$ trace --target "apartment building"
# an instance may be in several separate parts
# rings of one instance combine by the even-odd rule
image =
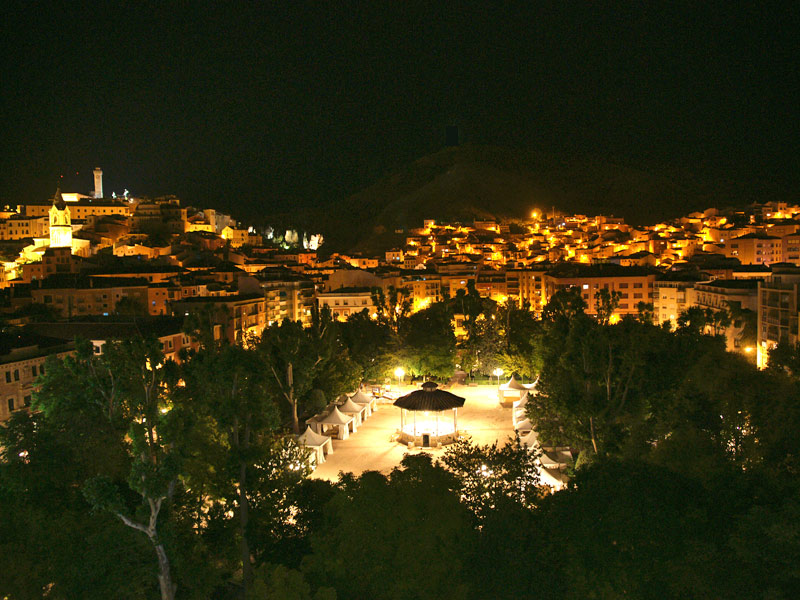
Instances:
[[[113,200],[87,199],[81,199],[75,202],[67,202],[72,220],[84,220],[92,216],[98,217],[112,215],[130,216],[132,211],[131,204],[126,202]],[[20,205],[20,212],[28,217],[37,217],[48,216],[53,203],[51,199],[46,201],[29,203]]]
[[[506,279],[507,293],[509,297],[515,300],[520,308],[527,304],[533,312],[539,314],[544,306],[546,297],[544,285],[544,277],[550,265],[546,267],[530,268],[510,269],[506,271]]]
[[[760,368],[766,367],[768,360],[768,352],[775,347],[783,340],[791,344],[797,344],[800,339],[800,333],[798,327],[800,284],[800,267],[788,266],[774,267],[772,276],[758,283],[758,324],[757,363]]]
[[[163,305],[151,304],[157,299],[150,297],[147,280],[139,278],[90,278],[78,275],[55,275],[38,282],[39,285],[31,289],[32,302],[44,304],[64,318],[92,315],[107,315],[113,313],[119,309],[127,311],[137,308],[153,315],[163,314]]]
[[[759,281],[754,279],[728,280],[717,279],[712,281],[698,283],[687,292],[691,305],[740,316],[734,320],[721,332],[712,331],[708,328],[707,333],[720,333],[725,336],[727,350],[731,352],[740,352],[755,361],[756,357],[753,352],[752,340],[749,344],[744,343],[743,336],[746,332],[747,325],[747,319],[742,316],[748,314],[756,315],[758,310],[758,287]]]
[[[344,320],[351,315],[367,310],[371,316],[376,311],[371,292],[369,288],[359,288],[342,288],[335,290],[316,293],[319,310],[328,307],[335,319]]]
[[[46,371],[45,362],[50,355],[64,357],[74,350],[74,342],[37,334],[26,331],[7,336],[0,350],[0,422],[9,418],[14,411],[26,409],[31,405],[36,379]]]
[[[780,237],[756,233],[752,233],[728,240],[723,244],[723,253],[727,256],[736,258],[743,264],[770,264],[782,261],[782,241]]]
[[[28,238],[41,238],[48,237],[49,233],[49,218],[45,216],[32,217],[24,215],[14,215],[10,218],[0,220],[0,240],[18,240]]]
[[[637,267],[626,267],[610,264],[581,265],[577,264],[564,264],[554,268],[544,275],[544,285],[547,302],[558,290],[574,288],[579,290],[587,305],[586,314],[597,314],[595,295],[601,289],[620,292],[620,300],[615,313],[620,316],[638,314],[638,306],[640,302],[651,303],[654,299],[654,283],[656,279],[656,273],[648,269]]]
[[[238,295],[187,298],[171,303],[171,309],[174,315],[182,316],[198,315],[203,322],[211,324],[214,330],[215,339],[225,339],[231,342],[243,341],[250,336],[260,336],[267,324],[266,300],[262,294],[236,294]]]

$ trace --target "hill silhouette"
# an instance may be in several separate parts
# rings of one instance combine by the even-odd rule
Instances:
[[[565,157],[532,150],[517,150],[488,146],[465,145],[443,149],[397,169],[367,188],[336,204],[335,210],[328,210],[314,219],[325,234],[330,248],[378,251],[398,243],[403,237],[394,231],[421,226],[424,218],[467,222],[479,218],[526,218],[534,208],[548,213],[552,208],[568,213],[621,216],[633,224],[653,223],[710,207],[737,206],[756,201],[787,200],[792,195],[769,182],[744,182],[712,177],[662,165],[646,166],[592,156]]]

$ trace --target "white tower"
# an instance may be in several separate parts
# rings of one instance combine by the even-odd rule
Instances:
[[[94,169],[94,189],[93,198],[103,198],[102,174],[102,170],[99,166]]]

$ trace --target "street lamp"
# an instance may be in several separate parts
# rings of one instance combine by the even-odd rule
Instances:
[[[499,368],[494,369],[493,374],[494,375],[498,378],[498,387],[500,384],[500,377],[504,374],[504,370],[503,369],[498,367]]]
[[[401,367],[399,367],[395,369],[394,374],[397,378],[398,380],[398,389],[400,386],[403,378],[405,374],[405,370]]]

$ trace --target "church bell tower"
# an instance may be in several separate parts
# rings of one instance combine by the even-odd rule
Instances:
[[[70,211],[64,200],[59,188],[56,193],[49,213],[50,231],[50,248],[57,248],[72,247],[72,232]]]

